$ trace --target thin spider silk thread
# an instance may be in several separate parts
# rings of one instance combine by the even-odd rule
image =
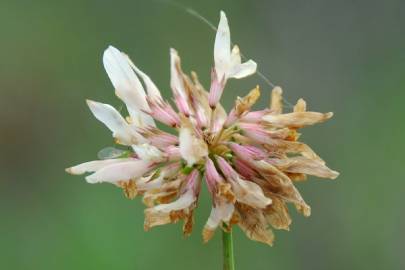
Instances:
[[[217,27],[210,21],[195,10],[191,8],[174,1],[168,0],[154,0],[155,2],[159,2],[168,4],[179,9],[180,10],[201,21],[215,32],[217,31]],[[266,84],[273,88],[277,85],[274,83],[261,72],[258,70],[256,70],[256,75],[262,79]],[[295,106],[289,102],[284,98],[283,97],[283,101],[288,107],[292,108]],[[246,61],[248,59],[244,54],[240,53],[242,59]],[[236,44],[232,43],[230,44],[233,46]]]

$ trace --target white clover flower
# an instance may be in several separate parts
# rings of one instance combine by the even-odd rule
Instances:
[[[256,72],[257,64],[253,60],[249,60],[245,63],[241,63],[241,57],[238,45],[234,45],[231,51],[231,44],[230,31],[227,18],[224,12],[221,10],[220,17],[220,21],[218,27],[215,40],[214,51],[215,68],[216,74],[219,80],[225,79],[232,78],[240,79],[251,75]]]
[[[111,46],[104,52],[103,61],[105,69],[115,89],[116,94],[126,105],[129,116],[124,117],[110,105],[88,100],[87,104],[94,116],[110,130],[117,144],[128,147],[129,152],[117,151],[113,158],[87,162],[67,169],[70,174],[92,173],[85,178],[90,183],[109,182],[123,189],[128,199],[142,194],[145,206],[145,230],[155,226],[184,220],[183,233],[189,236],[193,225],[193,213],[196,208],[203,178],[212,198],[212,209],[203,231],[203,241],[208,241],[218,227],[229,231],[233,225],[238,225],[250,239],[271,245],[274,237],[271,228],[288,230],[291,220],[285,203],[291,203],[307,217],[310,213],[310,209],[294,185],[295,181],[301,181],[310,175],[334,179],[339,174],[325,166],[325,162],[307,145],[298,141],[297,129],[327,120],[332,117],[332,113],[307,112],[305,100],[300,99],[292,112],[283,114],[281,87],[273,88],[270,107],[257,111],[250,110],[260,96],[259,87],[254,88],[244,97],[238,97],[229,115],[219,102],[229,78],[239,79],[255,73],[257,65],[252,59],[242,64],[239,49],[235,44],[231,51],[230,31],[225,13],[221,12],[220,20],[214,46],[214,65],[211,75],[212,79],[209,93],[204,89],[194,72],[189,76],[183,72],[177,50],[170,49],[170,84],[177,110],[163,98],[158,88],[149,77],[132,62],[128,56]],[[173,133],[165,132],[156,125],[155,120],[173,129]]]

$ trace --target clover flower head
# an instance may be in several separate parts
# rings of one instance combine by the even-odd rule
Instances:
[[[307,145],[298,141],[300,128],[322,122],[332,117],[332,113],[307,112],[306,101],[299,99],[292,112],[283,113],[282,89],[276,86],[272,91],[269,108],[256,111],[251,109],[260,96],[259,86],[252,89],[246,96],[237,98],[234,106],[228,114],[219,102],[228,80],[244,78],[255,73],[257,66],[251,59],[243,63],[238,46],[231,48],[230,31],[225,13],[221,12],[214,48],[214,64],[209,91],[205,90],[194,71],[190,76],[183,72],[177,50],[170,49],[170,84],[176,109],[164,98],[153,81],[130,60],[128,56],[111,46],[105,50],[103,58],[104,67],[115,89],[115,93],[125,104],[129,115],[125,118],[110,105],[88,100],[87,104],[94,116],[110,130],[117,144],[127,146],[130,151],[119,151],[109,158],[83,163],[67,169],[70,174],[92,173],[85,177],[88,183],[110,183],[122,188],[126,197],[131,198],[141,195],[146,206],[144,227],[146,231],[154,226],[183,221],[183,234],[190,235],[194,223],[193,214],[197,206],[201,185],[206,184],[212,200],[212,209],[203,231],[203,241],[208,241],[218,227],[230,231],[233,225],[238,225],[250,239],[272,245],[274,237],[271,228],[288,230],[291,222],[286,204],[291,203],[305,216],[310,216],[310,208],[304,200],[294,184],[305,179],[307,175],[333,179],[339,174],[328,168],[323,160]],[[162,131],[155,122],[168,126],[173,132]]]

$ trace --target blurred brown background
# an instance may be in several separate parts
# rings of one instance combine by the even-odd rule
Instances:
[[[182,239],[180,225],[159,227],[146,234],[143,230],[143,207],[139,200],[127,201],[118,189],[108,185],[89,185],[82,178],[65,175],[64,167],[96,158],[99,149],[112,145],[111,133],[94,119],[85,104],[86,98],[121,106],[103,69],[101,59],[103,51],[110,43],[128,53],[138,66],[150,75],[165,95],[169,97],[169,47],[179,50],[185,70],[196,70],[208,87],[215,33],[200,21],[164,1],[110,1],[104,0],[38,1],[0,0],[0,241],[0,269],[221,269],[220,233],[207,245],[201,244],[201,229],[209,213],[209,200],[201,200],[193,235],[188,239]],[[405,269],[404,250],[405,234],[404,199],[405,183],[404,163],[405,69],[405,2],[397,0],[379,1],[274,1],[179,1],[180,4],[193,8],[217,25],[220,9],[225,10],[229,18],[233,42],[239,44],[243,53],[258,62],[260,71],[284,88],[286,98],[292,103],[302,96],[314,111],[333,111],[336,115],[330,122],[304,130],[302,139],[311,145],[341,176],[335,181],[312,179],[297,186],[312,208],[312,216],[307,219],[292,211],[294,220],[290,232],[277,231],[275,246],[269,247],[249,240],[237,229],[235,236],[237,269]],[[236,95],[241,95],[258,83],[262,88],[262,106],[268,103],[270,89],[258,76],[231,82],[223,99],[228,110]]]

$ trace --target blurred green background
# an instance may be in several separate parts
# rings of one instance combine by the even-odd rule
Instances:
[[[92,185],[85,183],[84,178],[67,175],[63,170],[68,166],[96,158],[97,151],[112,144],[110,132],[94,119],[85,104],[86,98],[121,106],[102,67],[102,52],[110,43],[128,53],[138,66],[150,75],[165,95],[169,97],[169,47],[177,48],[182,58],[184,70],[196,70],[207,87],[212,63],[214,32],[201,22],[172,5],[148,0],[116,1],[99,0],[44,1],[0,0],[0,7],[0,225],[0,269],[178,269],[221,269],[221,249],[220,232],[206,245],[202,244],[201,230],[209,213],[209,201],[205,192],[197,213],[197,224],[191,237],[183,240],[180,224],[155,228],[145,234],[143,230],[143,206],[138,199],[131,201],[125,199],[120,190],[110,185]],[[290,232],[277,231],[275,246],[270,247],[248,240],[237,228],[235,236],[237,269],[405,269],[404,249],[405,237],[404,193],[405,189],[404,169],[405,93],[405,1],[321,1],[178,1],[180,4],[194,8],[217,25],[221,8],[227,12],[233,41],[239,44],[243,53],[258,62],[259,70],[284,89],[285,97],[292,103],[302,96],[314,111],[333,111],[336,115],[330,122],[303,130],[302,139],[311,145],[341,176],[335,181],[312,178],[297,186],[312,208],[312,217],[305,218],[293,212],[293,222]],[[235,96],[243,94],[257,84],[262,86],[262,105],[268,104],[270,88],[257,75],[244,80],[232,81],[226,90],[224,102],[229,110]]]

